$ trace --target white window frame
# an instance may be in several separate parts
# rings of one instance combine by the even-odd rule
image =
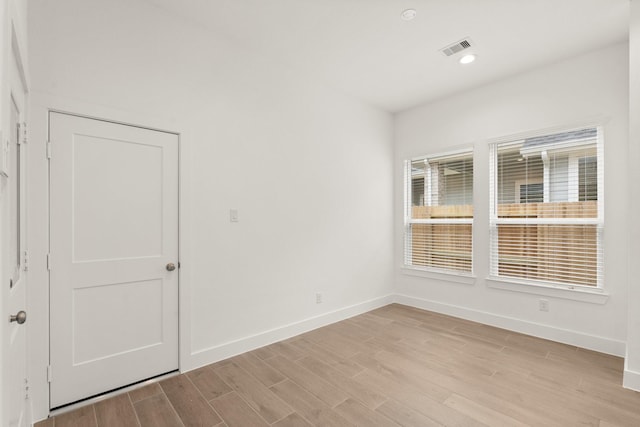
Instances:
[[[474,162],[474,150],[472,146],[464,149],[431,155],[416,156],[404,161],[404,233],[403,256],[403,269],[406,274],[414,275],[423,273],[427,273],[427,277],[439,278],[447,281],[446,276],[453,277],[458,277],[462,280],[453,279],[454,282],[472,284],[474,281],[466,280],[475,278],[474,273],[473,227],[474,217],[470,218],[428,219],[412,219],[412,163],[421,160],[425,160],[426,164],[424,187],[425,195],[425,205],[432,206],[433,196],[432,187],[439,184],[434,183],[429,162],[448,160],[469,156]],[[464,271],[424,266],[416,266],[408,262],[412,257],[412,230],[412,224],[471,224],[471,271]],[[475,204],[472,199],[472,204],[475,209]]]
[[[603,236],[604,219],[604,130],[602,125],[590,123],[583,126],[558,128],[511,138],[507,137],[489,142],[489,153],[490,163],[489,167],[490,185],[490,255],[498,252],[498,226],[503,224],[508,225],[532,225],[547,224],[570,225],[595,225],[597,229],[597,245],[599,257],[598,262],[604,270]],[[597,164],[600,171],[597,177],[597,209],[598,213],[597,218],[498,218],[498,166],[497,162],[498,148],[510,144],[516,145],[522,143],[524,139],[539,136],[572,131],[586,128],[597,128],[596,153]],[[499,275],[497,258],[490,256],[489,275],[487,279],[490,287],[549,295],[557,295],[550,291],[559,290],[566,292],[585,295],[595,293],[604,295],[604,272],[599,273],[596,286],[563,283]],[[549,177],[546,166],[543,181],[544,188],[544,203],[548,202]],[[529,288],[535,287],[540,290],[532,292]],[[575,183],[569,183],[578,187],[577,177]],[[583,300],[591,302],[588,295]],[[566,295],[559,297],[575,299]],[[570,187],[569,196],[573,193]],[[598,302],[606,301],[599,298]],[[578,201],[577,194],[575,200],[569,201]]]

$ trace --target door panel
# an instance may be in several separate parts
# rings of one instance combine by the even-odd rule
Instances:
[[[73,363],[77,365],[88,363],[114,355],[126,353],[161,344],[163,340],[162,321],[162,280],[149,280],[148,281],[130,282],[74,289],[72,296],[73,317]],[[95,340],[95,331],[110,330],[118,331],[118,333]],[[141,302],[147,306],[144,312],[137,307]]]
[[[167,271],[166,264],[178,262],[178,136],[173,134],[59,113],[50,113],[51,162],[51,361],[52,367],[51,408],[57,407],[161,374],[178,368],[178,271]]]
[[[144,145],[129,141],[111,140],[84,135],[76,135],[73,142],[73,216],[73,254],[74,262],[132,258],[144,256],[158,256],[162,255],[163,231],[162,226],[163,148],[155,145]],[[138,197],[143,192],[145,197]]]

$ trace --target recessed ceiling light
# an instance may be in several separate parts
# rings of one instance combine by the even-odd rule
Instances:
[[[405,9],[401,14],[401,18],[406,21],[409,21],[415,18],[417,14],[417,11],[414,9]]]
[[[468,64],[474,62],[476,59],[476,55],[472,54],[468,54],[463,56],[462,56],[459,61],[462,64]]]

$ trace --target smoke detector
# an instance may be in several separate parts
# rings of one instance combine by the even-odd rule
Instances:
[[[418,12],[414,9],[405,9],[401,14],[401,18],[406,21],[408,21],[412,20],[416,17],[417,13]]]

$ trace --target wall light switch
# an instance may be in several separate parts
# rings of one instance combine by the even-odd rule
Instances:
[[[238,210],[236,209],[230,209],[230,222],[239,222]]]

